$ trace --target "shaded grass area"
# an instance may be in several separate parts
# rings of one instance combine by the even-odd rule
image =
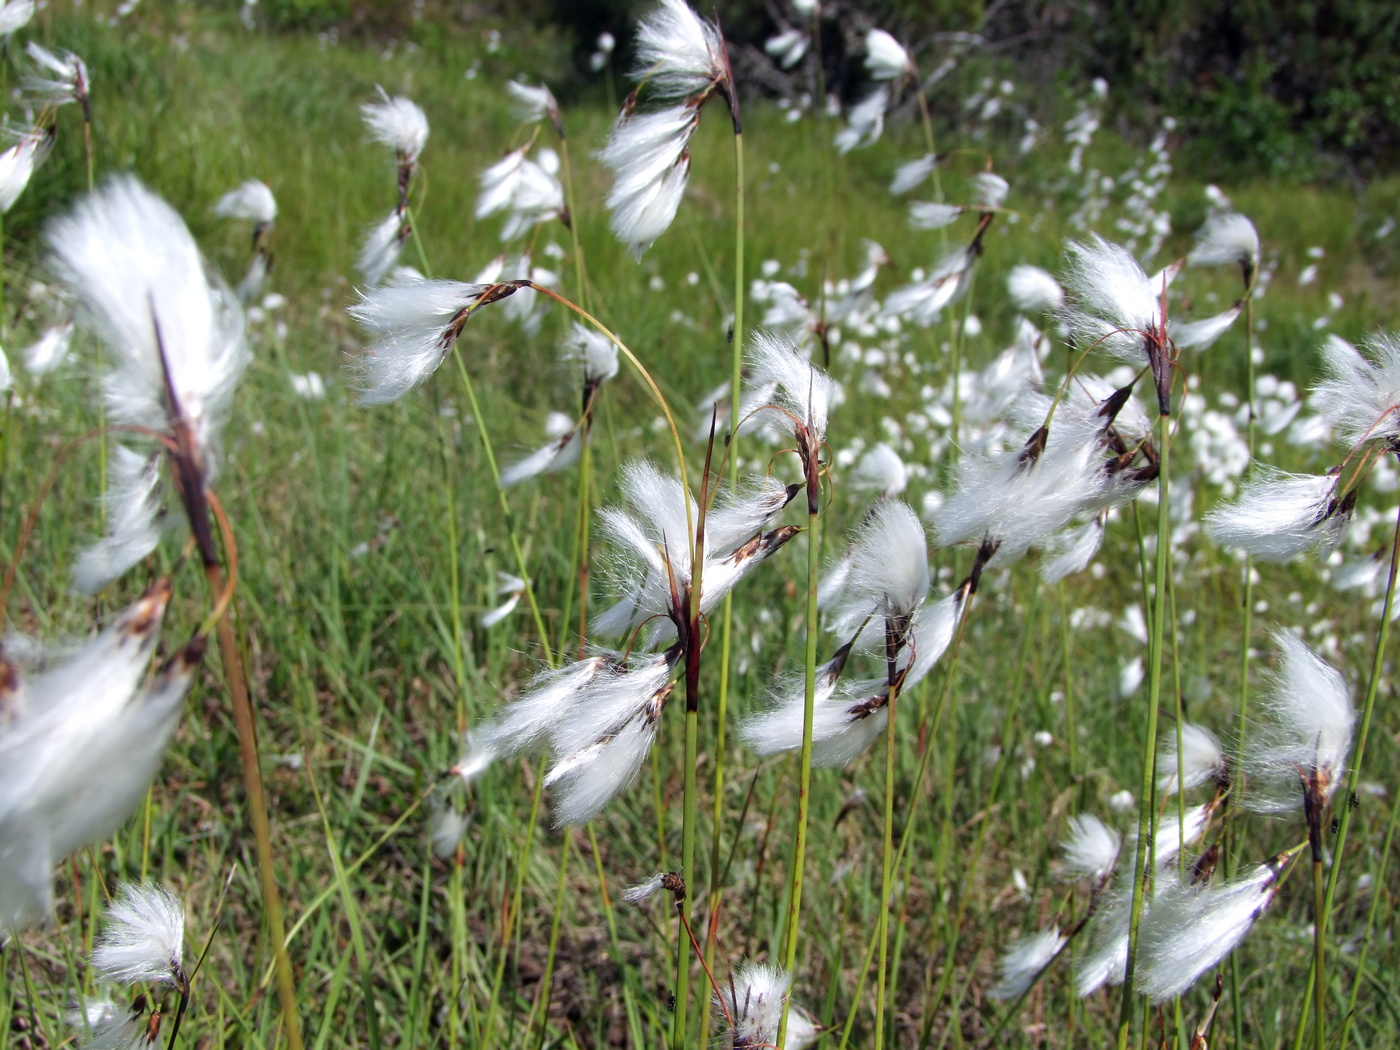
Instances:
[[[554,356],[567,319],[555,310],[533,337],[488,312],[473,320],[462,350],[484,400],[475,420],[450,369],[394,407],[355,406],[343,366],[360,339],[346,317],[357,241],[394,202],[392,161],[364,137],[357,109],[377,84],[413,96],[433,122],[416,213],[433,272],[468,280],[500,251],[495,225],[473,220],[477,173],[521,137],[504,103],[502,76],[547,71],[468,49],[393,55],[295,37],[269,39],[198,19],[152,31],[58,17],[43,32],[93,63],[98,172],[133,169],[171,201],[230,280],[245,266],[247,230],[221,226],[208,210],[220,194],[251,175],[268,181],[280,201],[273,286],[287,301],[252,326],[254,358],[229,429],[221,492],[239,531],[239,625],[259,713],[275,836],[310,1046],[406,1046],[511,1046],[660,1044],[678,941],[664,905],[608,912],[624,886],[679,863],[680,717],[664,727],[648,771],[596,821],[597,859],[587,834],[540,828],[525,848],[536,761],[505,762],[471,788],[471,826],[456,858],[435,860],[426,846],[426,791],[460,754],[462,732],[518,692],[539,664],[526,617],[481,631],[474,616],[494,604],[495,571],[513,569],[476,431],[485,426],[499,449],[533,447],[545,414],[576,396]],[[1114,621],[1141,597],[1132,513],[1115,523],[1101,573],[1048,589],[1027,565],[999,578],[979,597],[956,668],[936,675],[900,713],[899,810],[907,815],[919,759],[931,752],[895,901],[894,1029],[897,1046],[978,1046],[1003,1009],[985,1000],[997,953],[1019,934],[1082,914],[1087,900],[1055,877],[1053,844],[1069,817],[1136,783],[1145,694],[1117,700],[1119,667],[1141,649]],[[5,950],[0,1029],[33,1045],[59,1045],[106,885],[147,872],[175,886],[189,908],[191,938],[214,937],[188,1031],[209,1046],[273,1046],[277,1030],[231,718],[216,673],[196,694],[149,803],[108,846],[84,853],[57,873],[58,923]],[[610,237],[601,203],[609,181],[588,152],[602,143],[611,114],[595,105],[564,113],[578,169],[578,222],[599,315],[636,349],[680,412],[727,376],[732,162],[725,121],[708,116],[695,147],[693,188],[675,226],[638,266]],[[815,301],[818,275],[851,276],[860,266],[863,238],[877,238],[893,260],[881,292],[940,255],[940,235],[912,232],[886,189],[894,164],[922,152],[915,130],[895,126],[877,146],[841,160],[825,149],[829,128],[756,104],[746,116],[751,277],[771,258]],[[1392,321],[1392,248],[1373,233],[1400,196],[1398,185],[1279,189],[1262,182],[1225,189],[1257,226],[1278,269],[1260,308],[1264,372],[1305,385],[1315,372],[1318,315],[1351,339]],[[880,756],[873,751],[846,770],[815,773],[805,944],[796,986],[801,1002],[836,1026],[859,1008],[852,1045],[869,1045],[868,1007],[851,1001],[879,902]],[[729,745],[720,952],[728,960],[774,952],[781,937],[796,766]],[[95,604],[68,593],[68,568],[96,527],[97,447],[89,441],[61,476],[22,563],[9,623],[44,635],[79,632],[176,562],[176,541]],[[984,325],[967,350],[973,367],[988,363],[1014,331],[1002,277],[1016,261],[1057,268],[1076,191],[1057,142],[1021,158],[1009,142],[993,156],[1014,193],[988,238],[972,306]],[[1241,583],[1236,563],[1199,537],[1185,548],[1180,674],[1188,713],[1229,736],[1239,674]],[[2,537],[6,552],[59,447],[95,426],[92,339],[83,336],[73,364],[40,382],[23,379],[6,451]],[[1292,884],[1241,950],[1246,1046],[1289,1040],[1311,951],[1307,894]],[[735,600],[736,708],[756,710],[775,670],[800,666],[804,572],[794,548],[747,582]],[[64,111],[56,151],[5,224],[12,347],[42,327],[40,228],[84,186],[80,127]],[[881,438],[946,379],[946,325],[904,340],[909,359],[884,366],[891,397],[873,395],[839,346],[832,368],[849,395],[833,419],[832,448]],[[553,640],[564,638],[576,482],[566,473],[510,493]],[[1369,640],[1366,610],[1305,567],[1265,567],[1254,595],[1281,624],[1333,620],[1350,680],[1361,679]],[[1109,1037],[1117,1001],[1101,992],[1080,1004],[1061,969],[1040,985],[1003,1038],[1017,1045],[1091,1045]],[[665,448],[645,392],[625,378],[607,392],[595,448],[601,503],[614,499],[618,465]],[[1355,1036],[1385,1046],[1398,1030],[1394,946],[1373,944]],[[1175,232],[1162,259],[1185,249],[1205,210],[1202,188],[1182,171],[1165,192]],[[1394,896],[1394,875],[1375,885],[1344,881],[1331,928],[1343,947],[1358,936],[1373,893]],[[1243,335],[1233,333],[1197,361],[1206,391],[1243,390]],[[1377,859],[1389,799],[1367,795],[1358,813],[1354,877]],[[467,629],[454,639],[444,517],[453,492]],[[833,550],[863,510],[839,472],[824,531]],[[1220,275],[1186,274],[1180,288],[1202,317],[1234,290]],[[1259,859],[1295,843],[1296,826],[1251,823],[1241,850]],[[202,616],[201,587],[183,566],[171,639]],[[1384,717],[1366,779],[1392,784],[1394,718]],[[1125,171],[1135,154],[1103,134],[1090,159],[1104,173]],[[288,375],[316,369],[331,389],[320,402],[294,397]],[[935,554],[944,590],[970,569],[971,551]],[[552,994],[538,1003],[554,917],[562,918]],[[982,159],[953,157],[944,178],[953,200]],[[1331,964],[1337,1017],[1352,977],[1345,947]],[[570,240],[557,226],[540,231],[537,259]],[[909,498],[939,487],[942,464],[930,462]],[[1072,699],[1080,732],[1071,764],[1066,705]],[[716,760],[702,731],[702,781]],[[1194,1018],[1207,1000],[1199,987],[1184,1004]],[[718,662],[708,654],[704,685],[712,696]],[[1300,288],[1296,276],[1316,260],[1319,278]],[[568,289],[572,267],[549,260]],[[509,910],[519,876],[523,907]]]

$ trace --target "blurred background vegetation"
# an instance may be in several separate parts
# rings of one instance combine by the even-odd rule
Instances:
[[[952,54],[961,60],[957,84],[1015,69],[1018,80],[1038,89],[1047,107],[1055,105],[1056,88],[1102,76],[1112,85],[1113,117],[1126,129],[1149,126],[1165,113],[1179,118],[1182,160],[1211,178],[1246,172],[1296,178],[1361,179],[1392,162],[1400,142],[1400,6],[1389,0],[1317,3],[1246,0],[1225,4],[1212,0],[861,0],[858,4],[838,0],[822,5],[821,19],[828,89],[847,97],[857,88],[859,37],[871,25],[887,29],[913,48],[926,74]],[[412,41],[427,48],[446,38],[496,28],[508,36],[527,26],[530,45],[553,55],[555,69],[583,72],[598,35],[607,30],[622,42],[642,0],[260,0],[246,7],[248,20],[271,30]],[[740,54],[760,59],[764,40],[784,25],[804,24],[787,0],[742,0],[718,5],[727,36]],[[750,84],[772,91],[783,90],[772,75],[749,75]],[[238,0],[212,3],[238,17],[245,9]],[[942,92],[944,109],[956,110],[956,94]]]

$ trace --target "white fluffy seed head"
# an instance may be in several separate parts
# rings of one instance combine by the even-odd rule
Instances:
[[[450,350],[460,329],[459,315],[477,302],[490,286],[448,280],[408,277],[362,293],[361,301],[347,310],[371,335],[371,343],[353,364],[361,401],[370,405],[394,402],[432,375]]]
[[[253,178],[247,180],[235,189],[224,194],[215,205],[215,214],[221,217],[249,220],[261,225],[271,224],[277,216],[277,204],[271,189],[259,179]]]
[[[1301,808],[1303,801],[1302,777],[1315,775],[1325,801],[1335,790],[1344,774],[1355,722],[1355,713],[1344,677],[1289,631],[1276,631],[1273,637],[1282,657],[1260,720],[1246,733],[1243,766],[1248,778],[1244,794],[1245,805],[1262,812],[1284,812]]]
[[[1187,258],[1189,265],[1206,266],[1243,265],[1252,269],[1258,266],[1260,250],[1259,236],[1253,224],[1247,217],[1235,212],[1216,212],[1209,217],[1197,233],[1195,243]]]
[[[1002,1001],[1017,1000],[1028,991],[1037,977],[1056,957],[1068,942],[1067,938],[1061,935],[1057,925],[1049,929],[1021,939],[1009,947],[1003,954],[999,963],[999,979],[996,985],[987,992],[989,998]]]
[[[731,1050],[751,1050],[776,1044],[784,1003],[788,997],[792,981],[791,975],[776,966],[745,961],[727,978],[719,981],[720,990],[714,1005],[728,1026],[724,1045]],[[800,1050],[810,1044],[821,1031],[804,1011],[794,1005],[789,1011],[786,1045],[790,1050]]]
[[[874,80],[897,80],[914,73],[914,65],[906,49],[890,34],[883,30],[876,28],[867,33],[865,41],[866,53],[865,64],[867,71]]]
[[[184,909],[179,899],[161,885],[149,883],[125,884],[109,909],[105,927],[92,956],[92,964],[98,973],[99,980],[127,985],[137,982],[183,984],[185,979],[183,968]]]
[[[1170,879],[1168,886],[1154,897],[1140,927],[1139,960],[1135,982],[1138,991],[1157,1003],[1180,996],[1208,970],[1220,963],[1244,938],[1276,894],[1276,872],[1272,865],[1261,865],[1245,877],[1231,883],[1195,885]]]
[[[1144,332],[1159,328],[1161,321],[1160,293],[1128,251],[1095,235],[1088,244],[1068,243],[1069,267],[1064,280],[1074,307],[1066,319],[1084,344],[1095,343],[1108,352],[1137,363],[1141,363]]]
[[[1047,270],[1028,264],[1018,264],[1012,268],[1007,279],[1008,292],[1016,308],[1024,314],[1059,312],[1064,306],[1064,291],[1054,277]]]
[[[1368,342],[1364,356],[1351,344],[1335,336],[1325,340],[1322,350],[1325,379],[1314,388],[1313,397],[1326,421],[1352,443],[1375,439],[1391,440],[1400,435],[1400,337],[1395,334],[1380,334]]]
[[[852,545],[850,571],[841,598],[840,619],[859,622],[869,615],[888,618],[912,617],[925,598],[929,585],[927,542],[923,526],[915,512],[902,502],[890,500],[877,505],[862,526]]]
[[[547,85],[533,86],[517,81],[507,81],[507,91],[514,105],[516,117],[524,123],[534,123],[547,118],[557,126],[559,122],[559,110],[557,102]]]
[[[1170,325],[1170,333],[1174,343],[1180,349],[1193,349],[1200,351],[1207,349],[1229,329],[1240,315],[1243,309],[1243,303],[1238,303],[1221,313],[1195,321]]]
[[[201,449],[211,450],[249,356],[244,342],[242,313],[230,293],[208,278],[199,250],[180,216],[132,177],[116,177],[49,226],[48,238],[60,277],[84,307],[91,324],[109,346],[113,367],[103,380],[108,406],[116,420],[166,431],[171,425],[167,380],[178,402],[178,411]]]
[[[1213,541],[1223,546],[1244,550],[1260,560],[1283,561],[1310,551],[1329,551],[1340,542],[1350,518],[1350,507],[1337,498],[1339,477],[1333,474],[1315,475],[1295,475],[1260,466],[1245,484],[1235,502],[1218,506],[1206,516],[1206,531]]]
[[[1219,740],[1208,728],[1190,723],[1182,723],[1180,727],[1181,748],[1178,752],[1176,731],[1168,731],[1158,757],[1159,789],[1167,796],[1181,790],[1189,790],[1215,780],[1226,769],[1226,759]]]
[[[26,46],[26,52],[41,70],[47,70],[50,75],[46,76],[42,74],[26,76],[23,82],[24,89],[46,105],[55,106],[73,102],[86,103],[91,82],[89,71],[81,58],[72,52],[66,51],[59,53],[50,52],[32,39]]]
[[[582,369],[584,381],[591,384],[602,383],[615,377],[619,369],[619,351],[614,341],[593,327],[575,321],[564,345],[564,354],[567,360],[578,362]]]
[[[662,0],[659,6],[642,19],[637,28],[636,49],[637,65],[633,75],[658,97],[685,100],[704,93],[728,77],[728,62],[722,37],[714,24],[698,17],[684,0]]]
[[[107,466],[108,483],[105,498],[107,531],[105,536],[82,552],[75,566],[73,576],[75,589],[92,595],[120,576],[156,548],[161,535],[162,482],[160,453],[150,456],[139,453],[123,445],[115,444]]]
[[[0,213],[8,212],[28,184],[36,167],[47,155],[54,139],[49,131],[40,127],[33,127],[20,132],[18,141],[0,154]]]
[[[1091,813],[1071,817],[1069,833],[1061,843],[1064,874],[1073,879],[1101,880],[1112,872],[1116,866],[1121,846],[1120,836]]]
[[[757,331],[750,336],[748,351],[752,386],[761,388],[772,384],[775,388],[774,400],[787,412],[769,414],[766,420],[791,433],[800,425],[815,445],[824,441],[831,407],[839,395],[840,388],[838,383],[804,357],[790,342],[769,332]]]
[[[615,183],[605,202],[612,214],[611,227],[619,241],[629,246],[637,260],[668,229],[678,209],[688,181],[690,162],[687,147],[698,125],[699,112],[682,104],[655,111],[620,115],[599,158],[614,172]]]
[[[890,193],[897,195],[901,195],[914,189],[928,179],[937,167],[937,157],[933,154],[928,154],[898,166],[890,187]]]
[[[401,162],[411,164],[417,161],[429,136],[429,125],[424,111],[405,96],[389,96],[382,87],[377,87],[379,101],[362,104],[361,113],[372,139],[393,149]]]

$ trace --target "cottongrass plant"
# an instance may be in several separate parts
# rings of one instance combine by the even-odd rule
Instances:
[[[294,979],[287,951],[253,719],[240,653],[227,612],[237,571],[233,543],[210,487],[217,462],[219,433],[247,360],[242,313],[230,291],[208,272],[183,220],[164,202],[129,176],[113,179],[51,225],[48,237],[59,275],[85,309],[89,322],[108,346],[111,368],[104,378],[104,398],[112,418],[164,445],[173,491],[183,506],[211,592],[216,596],[216,619],[222,666],[230,689],[261,876],[262,900],[275,961],[284,1029],[293,1050],[301,1046]],[[106,538],[99,542],[96,571],[78,579],[98,588],[131,563],[113,566],[112,550],[131,558],[130,536],[113,534],[114,518]],[[219,518],[230,574],[227,586],[212,525]],[[149,525],[158,503],[147,501],[131,519]]]
[[[170,484],[185,506],[205,564],[217,564],[204,490],[217,472],[220,432],[247,361],[241,310],[221,282],[208,276],[202,257],[182,219],[167,204],[130,177],[115,178],[49,227],[49,240],[59,277],[85,310],[88,322],[108,346],[111,365],[103,380],[104,401],[111,419],[140,433],[164,435],[170,450]],[[75,572],[76,584],[86,592],[100,589],[153,550],[160,533],[155,524],[162,501],[154,497],[155,484],[121,445],[116,447],[112,464],[111,493],[119,512],[108,517],[108,534],[83,555]]]
[[[362,116],[372,139],[393,149],[397,164],[398,202],[393,210],[370,230],[359,255],[357,266],[370,288],[379,285],[394,266],[409,236],[414,233],[409,194],[410,184],[429,134],[429,125],[423,110],[408,98],[401,96],[390,97],[381,86],[378,90],[379,101],[361,105]]]
[[[690,169],[689,146],[705,105],[718,94],[729,106],[736,136],[741,133],[737,96],[726,47],[717,25],[700,19],[683,0],[665,0],[637,26],[635,79],[640,83],[626,101],[600,157],[616,179],[607,199],[614,234],[639,258],[672,223],[686,188]],[[663,106],[655,110],[638,111],[643,93]]]
[[[54,865],[75,850],[110,834],[130,813],[148,788],[182,709],[182,702],[203,652],[202,638],[180,653],[153,679],[146,676],[170,593],[169,581],[160,580],[108,627],[72,654],[32,674],[0,657],[0,933],[11,933],[47,918],[52,909],[51,877]]]

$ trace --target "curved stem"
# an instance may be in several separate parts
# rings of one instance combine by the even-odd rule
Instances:
[[[553,668],[556,660],[515,527],[514,519],[500,479],[500,471],[469,372],[466,368],[458,345],[454,343],[453,356],[469,400],[471,410],[496,488],[499,504],[520,578],[524,581],[524,589],[546,662]]]

